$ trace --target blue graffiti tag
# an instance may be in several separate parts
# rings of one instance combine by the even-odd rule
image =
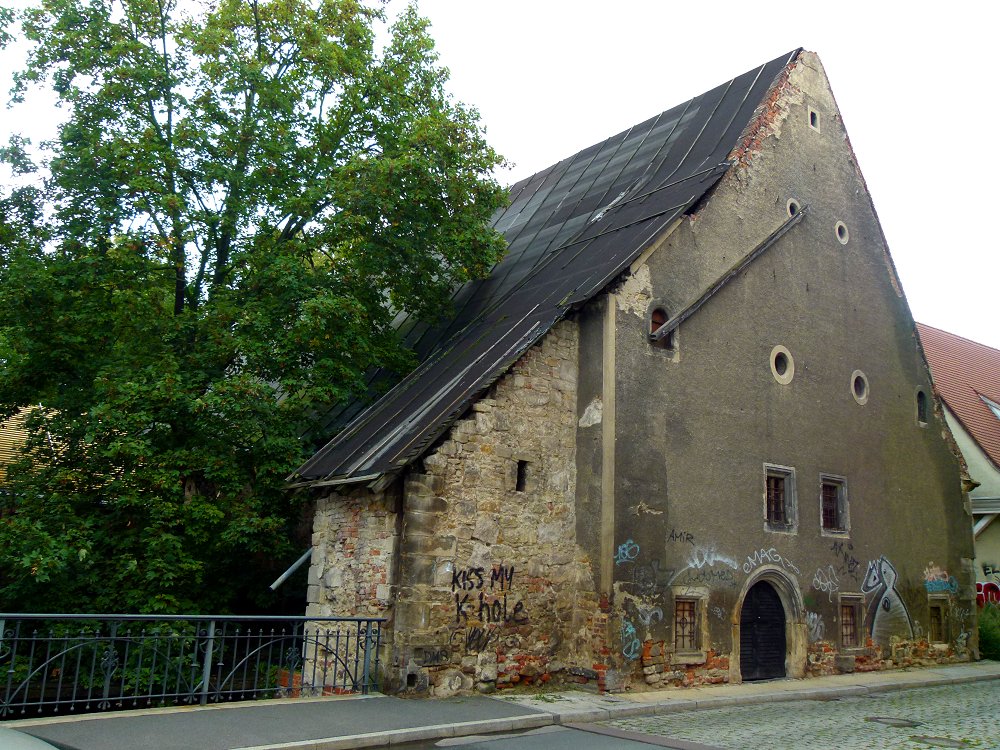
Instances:
[[[955,577],[952,576],[947,579],[926,580],[925,583],[926,590],[929,592],[944,592],[957,593],[958,589],[958,583]]]
[[[619,546],[615,559],[615,564],[621,564],[625,562],[631,562],[635,560],[639,553],[641,547],[631,539],[629,539]]]
[[[621,630],[621,634],[623,646],[622,655],[629,660],[634,660],[638,658],[641,646],[640,640],[638,639],[634,625],[630,621],[626,620],[622,622]]]

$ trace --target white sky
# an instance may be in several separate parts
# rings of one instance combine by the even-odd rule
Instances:
[[[1000,210],[1000,188],[992,170],[997,142],[1000,3],[940,3],[837,0],[766,3],[753,2],[622,0],[601,3],[581,0],[419,0],[422,13],[430,18],[442,62],[451,69],[453,93],[479,109],[491,144],[517,166],[509,173],[511,183],[754,67],[800,46],[817,52],[823,62],[875,204],[912,312],[917,320],[1000,349],[1000,316],[996,296],[1000,283],[1000,248],[992,216]]]
[[[420,0],[420,9],[431,21],[442,63],[450,68],[455,97],[479,109],[490,143],[515,166],[501,179],[511,183],[758,65],[800,46],[820,53],[873,199],[915,319],[1000,349],[1000,323],[995,294],[1000,278],[1000,243],[991,227],[993,211],[1000,211],[1000,187],[992,173],[998,116],[997,28],[1000,24],[1000,5],[994,2],[890,3],[883,0],[763,3],[714,0],[694,3],[660,0]],[[16,130],[39,136],[54,119],[41,101],[30,107],[0,113],[0,141]],[[13,61],[10,54],[0,57],[0,88],[5,89]],[[390,8],[401,8],[404,0],[391,0]],[[7,2],[22,7],[26,0]]]

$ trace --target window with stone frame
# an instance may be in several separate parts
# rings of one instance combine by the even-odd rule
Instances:
[[[706,645],[708,640],[707,623],[707,610],[709,595],[709,588],[700,586],[683,585],[672,587],[673,613],[673,647],[670,664],[681,665],[704,664],[707,658]]]
[[[846,478],[829,475],[821,475],[820,488],[820,509],[821,527],[824,533],[843,534],[849,530],[849,520]]]
[[[864,599],[859,595],[841,595],[840,600],[840,644],[842,649],[859,648],[864,645],[863,635]]]
[[[795,473],[793,468],[769,464],[765,464],[765,516],[767,529],[774,531],[795,531],[796,514],[796,503]]]

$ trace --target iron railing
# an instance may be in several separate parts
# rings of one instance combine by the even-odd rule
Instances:
[[[367,692],[378,689],[380,630],[384,619],[372,618],[8,614],[0,613],[0,718],[17,718],[29,713],[50,715],[68,712],[90,712],[159,706],[217,703],[273,697],[293,697]]]

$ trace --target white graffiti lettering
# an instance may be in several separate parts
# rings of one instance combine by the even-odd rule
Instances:
[[[719,564],[724,565],[733,569],[738,569],[738,564],[732,559],[717,553],[714,548],[696,547],[692,551],[688,559],[688,567],[699,569],[708,566],[710,567]]]
[[[810,612],[806,612],[806,621],[809,631],[809,638],[810,642],[815,642],[823,640],[825,636],[825,625],[822,618],[818,613]]]
[[[672,576],[666,585],[670,585],[691,571],[700,571],[696,575],[704,579],[713,577],[704,575],[707,571],[702,570],[719,565],[739,571],[739,566],[732,558],[719,554],[714,547],[695,547],[691,552],[688,558],[688,564],[679,570]],[[735,586],[735,580],[730,581],[728,575],[725,580],[720,580],[723,584]],[[710,583],[708,579],[701,582]]]
[[[839,580],[832,565],[829,565],[825,568],[819,568],[814,575],[812,583],[813,588],[828,593],[828,601],[832,601],[832,594],[839,590]]]
[[[744,573],[748,574],[756,568],[766,563],[780,565],[784,568],[790,570],[796,574],[800,573],[799,568],[793,563],[780,555],[774,547],[767,549],[762,548],[747,556],[747,560],[742,567]]]
[[[658,607],[654,608],[637,608],[637,615],[640,622],[648,628],[653,622],[663,621],[663,613],[662,608]]]

